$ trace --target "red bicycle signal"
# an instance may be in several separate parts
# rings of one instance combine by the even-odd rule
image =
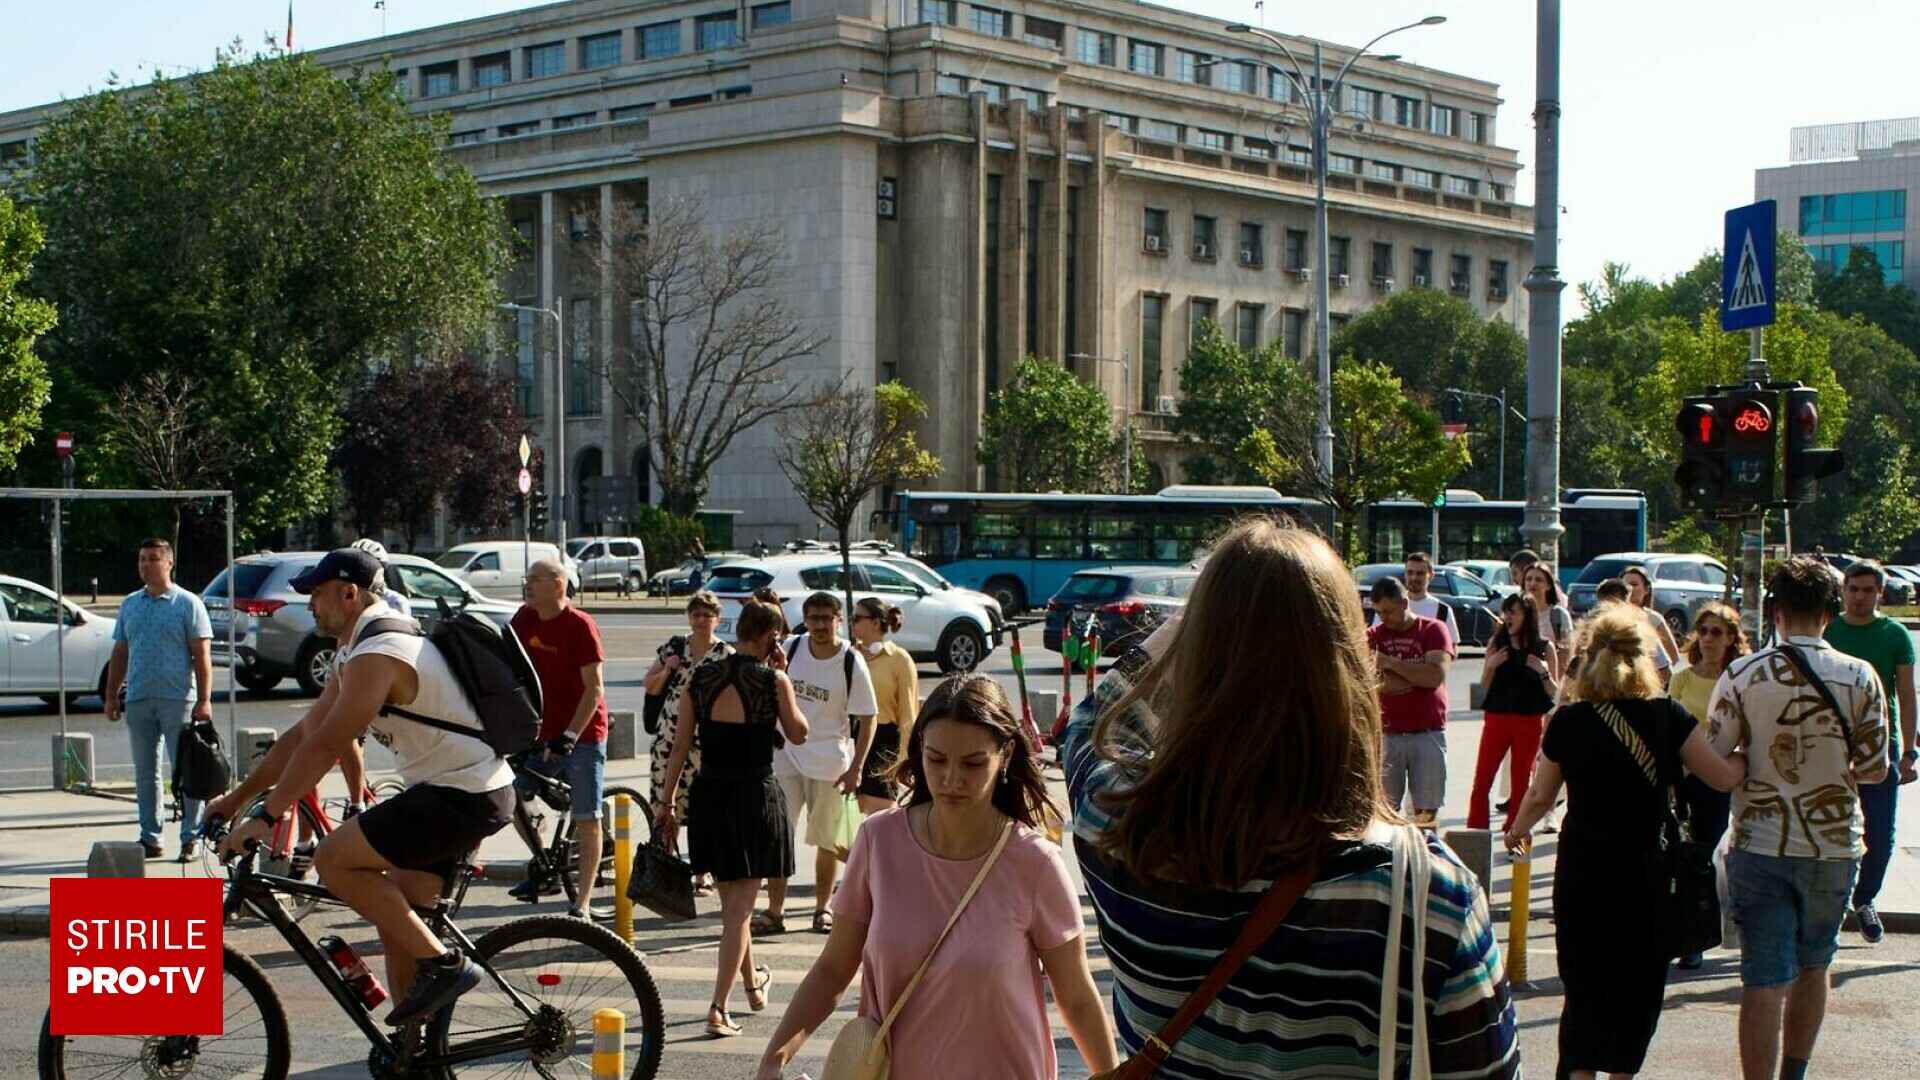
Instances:
[[[1745,434],[1762,435],[1770,433],[1772,429],[1772,416],[1763,406],[1756,404],[1748,404],[1738,409],[1733,422],[1733,428],[1736,433]]]

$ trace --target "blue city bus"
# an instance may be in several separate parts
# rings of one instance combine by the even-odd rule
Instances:
[[[1365,562],[1398,562],[1410,551],[1426,551],[1446,562],[1471,559],[1505,561],[1512,552],[1527,545],[1520,531],[1525,509],[1524,501],[1486,501],[1473,491],[1449,490],[1445,505],[1438,509],[1440,536],[1436,546],[1433,535],[1434,508],[1424,503],[1401,500],[1381,502],[1369,508]],[[1561,519],[1566,531],[1559,544],[1560,560],[1556,568],[1563,587],[1568,584],[1590,560],[1609,553],[1647,550],[1646,496],[1641,491],[1616,489],[1568,489],[1561,494]]]
[[[1247,513],[1279,513],[1331,536],[1331,509],[1318,501],[1284,496],[1267,487],[1175,485],[1151,496],[906,491],[899,493],[889,515],[903,549],[938,570],[955,584],[994,595],[1008,616],[1045,601],[1077,570],[1117,565],[1180,564],[1192,559],[1203,542],[1234,518]]]

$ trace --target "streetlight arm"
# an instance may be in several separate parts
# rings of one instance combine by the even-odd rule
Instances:
[[[1354,52],[1340,69],[1332,81],[1331,88],[1337,91],[1348,71],[1358,59],[1384,38],[1403,31],[1427,25],[1437,25],[1436,20],[1445,21],[1442,17],[1430,16],[1425,19],[1388,30],[1378,35]]]
[[[1253,35],[1277,48],[1293,66],[1293,71],[1289,72],[1273,64],[1262,62],[1264,66],[1286,78],[1303,99],[1309,99],[1303,65],[1283,40],[1278,36],[1262,28],[1241,25],[1228,28]]]

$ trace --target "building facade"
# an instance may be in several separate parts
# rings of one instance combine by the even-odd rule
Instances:
[[[560,311],[566,324],[565,401],[553,401],[551,319],[520,311],[503,331],[499,361],[516,374],[530,430],[547,448],[547,490],[579,492],[592,477],[628,477],[640,497],[658,496],[648,477],[645,428],[604,381],[630,334],[608,279],[579,249],[593,222],[696,196],[715,229],[770,219],[784,230],[787,270],[776,292],[826,343],[788,377],[813,383],[902,380],[932,405],[921,439],[943,461],[942,488],[992,487],[974,457],[984,405],[1026,354],[1065,364],[1105,389],[1118,422],[1138,425],[1156,483],[1178,480],[1178,448],[1168,429],[1179,400],[1179,365],[1204,318],[1250,347],[1274,343],[1303,360],[1312,354],[1314,274],[1329,274],[1335,326],[1399,288],[1445,288],[1488,316],[1523,326],[1532,211],[1511,201],[1518,156],[1497,143],[1497,86],[1385,58],[1361,57],[1346,77],[1328,163],[1330,266],[1312,265],[1313,178],[1300,89],[1269,65],[1288,66],[1218,21],[1144,3],[934,0],[575,0],[318,51],[312,58],[331,67],[386,65],[399,72],[417,109],[449,114],[451,154],[500,199],[525,245],[503,288],[511,303]],[[752,427],[715,470],[707,505],[736,511],[739,542],[815,534],[816,526],[773,462],[774,425]],[[0,116],[0,155],[27,156],[42,109]],[[593,528],[576,496],[567,513],[574,533]],[[1353,50],[1325,44],[1330,75]],[[565,461],[552,450],[565,423]],[[1298,56],[1314,43],[1289,37]]]
[[[1876,255],[1888,283],[1904,283],[1904,253],[1920,241],[1920,216],[1910,220],[1906,211],[1910,197],[1920,193],[1920,117],[1792,128],[1789,165],[1755,170],[1755,199],[1778,201],[1779,227],[1801,237],[1819,268],[1832,272],[1844,268],[1854,247],[1866,248]]]

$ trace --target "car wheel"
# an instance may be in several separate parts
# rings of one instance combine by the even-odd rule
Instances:
[[[1028,598],[1023,584],[1015,577],[995,577],[986,582],[983,591],[992,597],[1000,604],[1003,614],[1009,618],[1025,611],[1028,605]]]
[[[282,680],[281,676],[268,674],[248,669],[237,669],[233,671],[234,681],[245,690],[255,693],[266,693],[277,687]]]
[[[647,582],[641,574],[635,572],[628,575],[627,587],[629,592],[642,595],[646,590]]]
[[[965,622],[955,622],[943,634],[938,647],[937,663],[943,674],[971,671],[984,660],[987,650],[985,637],[973,624]]]
[[[308,694],[317,696],[324,690],[335,655],[335,645],[334,640],[311,636],[302,647],[296,660],[295,677],[302,690]]]
[[[1664,617],[1677,642],[1684,640],[1689,628],[1687,612],[1680,608],[1674,608],[1667,611]]]

